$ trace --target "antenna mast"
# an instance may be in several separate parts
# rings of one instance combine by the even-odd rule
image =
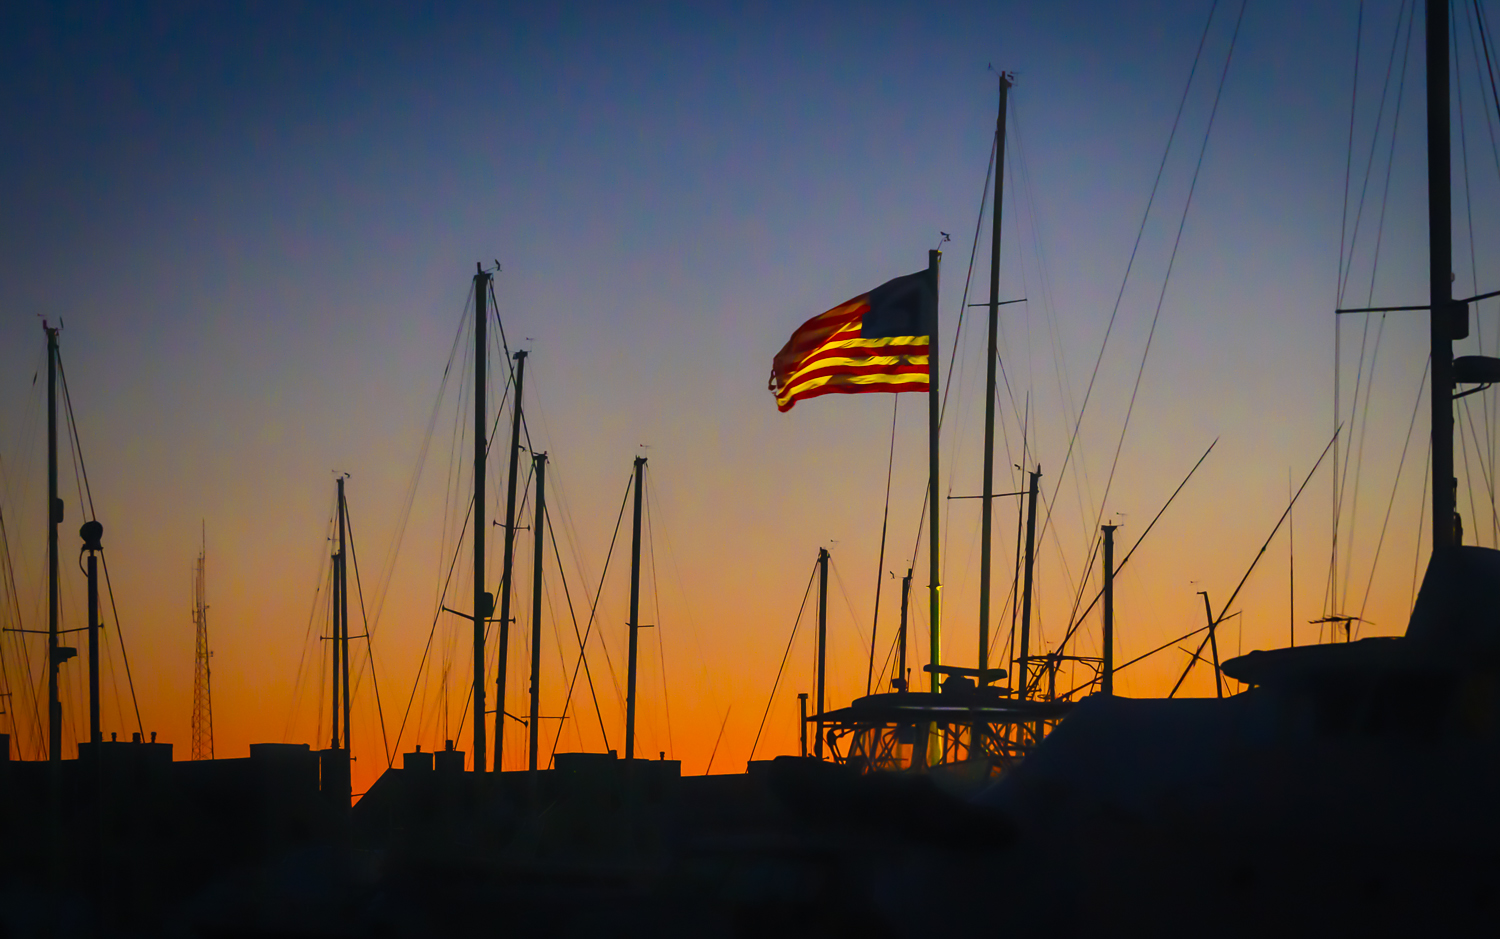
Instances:
[[[194,605],[192,616],[196,634],[191,736],[191,760],[214,759],[214,751],[210,675],[210,655],[206,614],[206,524],[201,535],[200,551],[194,569]]]

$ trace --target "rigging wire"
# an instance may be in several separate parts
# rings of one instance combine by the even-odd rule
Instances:
[[[1485,62],[1485,70],[1490,82],[1492,94],[1492,99],[1495,105],[1495,114],[1500,115],[1500,84],[1497,83],[1495,70],[1491,55],[1492,42],[1489,37],[1488,26],[1483,8],[1478,0],[1474,0],[1472,5],[1477,23],[1477,30],[1479,42],[1484,54]],[[1500,153],[1496,153],[1497,171],[1500,171]],[[1491,133],[1492,147],[1494,146],[1494,137],[1492,129]]]
[[[394,754],[390,749],[385,720],[378,688],[378,678],[376,674],[372,641],[372,625],[365,606],[360,577],[351,516],[348,511],[346,499],[344,511],[349,533],[348,541],[355,574],[357,593],[359,600],[361,616],[364,621],[367,650],[367,659],[370,667],[372,683],[381,730],[383,750],[387,760],[388,769],[393,766]]]
[[[439,415],[441,411],[453,362],[457,356],[463,331],[461,327],[455,334],[439,385],[439,389],[425,426],[415,465],[408,479],[398,515],[395,535],[378,575],[374,592],[374,616],[370,623],[377,625],[381,618],[409,522]]]
[[[772,687],[763,716],[754,739],[748,760],[752,761],[767,719],[797,632],[815,578],[817,574],[817,566],[815,562],[809,578],[799,610],[796,618],[775,680]]]
[[[550,523],[550,513],[543,512],[543,521],[546,525],[546,532],[551,536],[555,559],[558,565],[558,570],[575,636],[579,644],[579,660],[582,664],[585,676],[595,708],[606,751],[609,750],[607,734],[597,696],[586,659],[585,636],[579,631],[567,581],[556,539],[555,526]],[[566,710],[559,721],[559,725],[566,719]],[[561,726],[559,726],[559,736],[561,732]],[[556,744],[554,740],[554,754]]]
[[[1357,434],[1352,432],[1345,446],[1345,461],[1338,488],[1339,494],[1337,505],[1341,518],[1344,495],[1348,488],[1348,476],[1352,467],[1354,474],[1354,487],[1349,506],[1349,527],[1346,540],[1353,543],[1358,517],[1357,507],[1362,473],[1364,447],[1369,435],[1366,431],[1370,400],[1373,392],[1374,375],[1387,314],[1382,313],[1371,355],[1369,376],[1363,379],[1366,346],[1369,329],[1370,314],[1365,314],[1355,386],[1355,401],[1351,404],[1350,421],[1352,425],[1355,409],[1361,409],[1361,419]],[[1395,148],[1404,97],[1404,88],[1410,57],[1412,26],[1409,19],[1406,48],[1397,87],[1389,150],[1386,162],[1386,173],[1376,225],[1376,238],[1371,267],[1367,305],[1373,304],[1374,291],[1383,239],[1384,221],[1388,204]],[[1341,608],[1347,604],[1347,593],[1351,579],[1353,552],[1346,553],[1343,587],[1335,601]],[[1358,450],[1351,460],[1350,455],[1358,438]],[[1363,406],[1359,402],[1363,388]]]
[[[1453,73],[1457,90],[1461,163],[1464,186],[1465,208],[1470,254],[1470,271],[1475,295],[1479,292],[1477,288],[1477,255],[1473,232],[1473,205],[1467,148],[1467,139],[1461,62],[1455,62]],[[1469,468],[1468,438],[1463,434],[1463,422],[1459,422],[1459,435],[1471,519],[1474,521],[1474,534],[1477,540],[1478,531],[1479,505],[1474,496],[1474,479]],[[1472,410],[1469,400],[1464,400],[1461,407],[1475,444],[1475,455],[1486,490],[1492,492],[1489,483],[1489,473],[1485,460],[1485,451],[1473,427]],[[1452,49],[1459,50],[1456,18],[1450,18],[1450,42]],[[1477,343],[1482,350],[1482,319],[1476,319]],[[1488,427],[1488,396],[1483,396],[1484,421]],[[1492,519],[1494,514],[1492,497]]]
[[[1370,182],[1373,177],[1375,150],[1380,135],[1395,69],[1396,50],[1401,49],[1401,16],[1406,14],[1406,50],[1404,54],[1401,87],[1397,92],[1397,109],[1404,90],[1404,76],[1414,29],[1415,6],[1403,1],[1398,12],[1380,98],[1376,111],[1376,121],[1371,133],[1371,142],[1352,228],[1349,232],[1347,254],[1343,250],[1342,238],[1336,304],[1342,306],[1352,272]],[[1357,36],[1355,87],[1354,92],[1356,96],[1351,102],[1350,154],[1346,157],[1346,164],[1352,160],[1354,109],[1357,100],[1358,66],[1358,46],[1363,36]],[[1349,207],[1345,196],[1345,219]],[[1362,25],[1363,6],[1361,3],[1360,20]]]
[[[1123,300],[1123,296],[1130,277],[1163,176],[1181,120],[1218,6],[1218,0],[1213,1],[1168,138],[1135,238],[1097,357],[1073,428],[1054,490],[1054,497],[1070,464],[1092,394]],[[1051,515],[1044,516],[1041,531],[1043,538],[1050,527]]]
[[[14,716],[13,687],[9,675],[9,670],[6,666],[3,645],[0,645],[0,690],[0,706],[4,708],[0,712],[10,718],[9,722],[13,735],[17,729]],[[10,560],[7,541],[4,537],[3,511],[0,511],[0,551],[4,551],[0,556],[8,568]],[[20,628],[20,623],[18,619],[16,628]]]
[[[1041,292],[1040,302],[1045,320],[1054,363],[1053,375],[1060,403],[1063,409],[1062,422],[1064,435],[1077,412],[1064,346],[1057,331],[1057,319],[1053,314],[1051,283],[1044,257],[1045,251],[1037,225],[1036,198],[1022,135],[1022,129],[1014,100],[1012,100],[1010,118],[1007,129],[1013,136],[1010,146],[1016,156],[1007,169],[1012,174],[1012,189],[1020,191],[1031,210],[1027,215],[1038,272]],[[1092,486],[1086,462],[1080,460],[1073,481],[1080,519],[1088,515],[1084,504],[1093,502]],[[1025,266],[1022,262],[1023,297],[1031,297]],[[1011,401],[1012,413],[1020,420],[1007,376],[1004,384]],[[1016,199],[1015,215],[1020,228],[1020,199]],[[1015,175],[1019,169],[1022,185],[1015,185]],[[1054,541],[1060,553],[1062,548],[1060,540],[1054,536]],[[1001,375],[1005,375],[1003,357],[1000,361]],[[1025,304],[1029,321],[1030,301]],[[1007,436],[1006,444],[1009,457],[1009,441]],[[1066,577],[1071,583],[1071,573]]]
[[[325,658],[322,653],[322,644],[327,638],[320,627],[319,635],[318,658],[320,665],[320,680],[315,697],[317,708],[314,743],[322,739],[322,722],[325,700],[323,696],[323,688],[331,686],[332,678],[337,668],[337,663],[333,662],[331,655]],[[335,622],[334,603],[334,592],[331,588],[325,596],[323,607],[324,616],[322,626],[329,627]],[[330,730],[336,717],[330,712]],[[331,582],[336,576],[330,568],[329,578]]]
[[[572,672],[562,712],[563,716],[568,713],[579,669],[584,663],[584,649],[591,632],[606,576],[623,519],[623,513],[630,494],[631,483],[628,481],[601,573],[599,586],[592,601],[589,618],[580,645],[580,654]],[[554,739],[551,752],[555,755],[557,745],[562,731],[561,722],[559,722],[558,732]],[[596,714],[598,710],[597,696],[595,696]],[[600,717],[601,732],[603,736],[603,723]],[[607,751],[607,735],[604,736]],[[592,682],[590,686],[592,693]]]
[[[570,548],[575,568],[586,592],[587,578],[578,549],[581,540],[578,536],[576,526],[570,511],[570,501],[567,497],[562,473],[557,463],[548,463],[554,469],[550,476],[549,485],[555,497],[550,501],[562,515],[566,534],[570,541]],[[600,631],[599,645],[604,655],[609,676],[616,694],[616,703],[623,709],[625,701],[625,694],[619,676],[614,669],[604,632]],[[549,507],[548,518],[552,518],[552,511]],[[561,573],[561,560],[559,555],[558,562]]]
[[[708,674],[706,665],[708,658],[703,649],[697,624],[693,621],[691,607],[684,602],[682,612],[688,627],[688,633],[692,638],[697,654],[697,661],[706,683]],[[676,581],[680,597],[686,601],[687,592],[677,559],[677,554],[672,547],[670,526],[662,531],[665,551],[669,560],[669,568]],[[654,485],[646,491],[648,499],[653,499]],[[653,530],[653,566],[654,564],[654,528]]]
[[[1497,178],[1500,178],[1500,148],[1496,139],[1496,118],[1500,116],[1500,92],[1497,92],[1494,72],[1491,61],[1491,47],[1483,12],[1477,1],[1473,6],[1474,19],[1470,31],[1471,46],[1477,70],[1479,65],[1481,46],[1484,59],[1483,76],[1489,79],[1495,109],[1491,109],[1480,91],[1480,111],[1485,115],[1485,124]],[[1485,421],[1489,434],[1489,456],[1491,468],[1495,466],[1497,457],[1495,427],[1487,398],[1485,408]],[[1500,516],[1497,516],[1492,527],[1492,543],[1500,548]],[[1500,356],[1500,331],[1496,332],[1495,353]],[[1492,477],[1490,498],[1493,505],[1497,498]],[[1482,333],[1478,336],[1481,353],[1483,349]],[[1482,323],[1482,319],[1476,315],[1476,322]]]
[[[35,734],[32,743],[39,748],[33,751],[36,756],[41,756],[40,742],[45,736],[41,716],[41,708],[28,648],[24,640],[24,634],[17,633],[13,644],[21,650],[21,663],[25,669],[26,679],[23,684],[30,702],[35,725]],[[8,534],[4,523],[3,510],[0,510],[0,549],[4,552],[6,584],[14,613],[16,629],[24,627],[13,569],[13,560],[8,541]],[[16,726],[14,710],[14,687],[7,678],[7,690],[12,695],[6,706],[14,730]]]
[[[144,730],[123,637],[123,631],[109,573],[107,552],[100,551],[100,556],[111,612],[115,625],[115,634],[121,653],[139,731],[144,736]],[[65,372],[60,351],[57,355],[57,368],[61,383],[68,425],[77,455],[78,466],[82,477],[84,493],[90,519],[97,519],[88,480],[86,467],[77,433]]]
[[[1352,245],[1346,245],[1349,234],[1349,192],[1352,179],[1353,148],[1358,98],[1360,68],[1362,49],[1364,4],[1362,0],[1358,6],[1353,78],[1351,84],[1351,101],[1341,215],[1340,244],[1335,296],[1335,309],[1341,307],[1345,284],[1346,246],[1350,257],[1348,262],[1352,267]],[[1325,589],[1324,607],[1326,612],[1330,598],[1336,588],[1339,512],[1339,488],[1338,455],[1336,451],[1331,476],[1332,494],[1331,502],[1332,510],[1329,572]],[[1334,319],[1333,392],[1333,414],[1335,427],[1339,424],[1341,415],[1340,397],[1341,385],[1340,376],[1342,323],[1336,313]],[[1384,111],[1384,98],[1394,58],[1395,45],[1399,38],[1401,13],[1398,9],[1396,28],[1380,107],[1377,111],[1377,130]],[[1362,188],[1360,206],[1362,213],[1364,193]]]
[[[832,562],[832,556],[830,555],[831,566],[835,582],[846,604],[846,608],[850,615],[851,624],[858,624],[858,619],[853,610],[849,594],[841,577],[837,564]],[[865,643],[863,635],[855,625],[854,630],[863,647]]]
[[[1477,278],[1478,261],[1474,235],[1473,203],[1468,152],[1464,94],[1461,63],[1456,63],[1454,70],[1459,118],[1460,149],[1464,192],[1465,215],[1470,255],[1470,273],[1473,286],[1472,294],[1478,295]],[[1476,344],[1482,351],[1484,347],[1482,324],[1484,318],[1476,316],[1474,324],[1476,331]],[[1480,396],[1483,413],[1482,422],[1487,428],[1491,426],[1489,418],[1489,396]],[[1460,48],[1457,33],[1457,18],[1451,22],[1451,45],[1455,52],[1455,59]],[[1475,436],[1476,450],[1483,470],[1485,451]],[[1477,511],[1472,495],[1472,480],[1469,481],[1471,512]],[[1463,408],[1472,423],[1472,414],[1466,399]],[[1470,24],[1470,36],[1472,41],[1474,29],[1466,16],[1466,23]],[[1478,534],[1477,517],[1475,513],[1475,536]],[[1492,506],[1494,501],[1493,490],[1489,490]]]
[[[1466,403],[1463,409],[1468,428],[1476,449],[1476,459],[1480,467],[1482,481],[1489,492],[1493,494],[1495,481],[1492,464],[1486,464],[1480,442],[1478,433],[1474,426],[1472,410]],[[1472,479],[1470,485],[1470,494],[1471,512],[1477,524],[1479,507],[1472,496]],[[1491,502],[1492,522],[1500,528],[1500,514],[1497,514],[1495,501],[1492,497]],[[1467,457],[1465,467],[1467,474]]]
[[[1235,601],[1282,525],[1290,515],[1293,508],[1325,459],[1334,447],[1337,437],[1336,431],[1307,475],[1290,500],[1286,509],[1257,553],[1241,580],[1210,625],[1203,626],[1131,660],[1123,665],[1114,667],[1115,673],[1199,633],[1204,632],[1224,621],[1225,615]],[[1066,698],[1093,683],[1092,679],[1060,696]]]
[[[1462,422],[1458,422],[1458,441],[1461,454],[1470,512],[1469,517],[1473,519],[1477,518],[1477,509],[1473,494],[1473,475],[1470,471],[1469,460],[1468,438],[1464,433],[1464,426]],[[1460,516],[1458,536],[1462,537],[1461,518]],[[1457,493],[1455,493],[1455,504],[1457,501]]]
[[[718,733],[707,765],[704,774],[705,776],[709,775],[715,757],[725,729],[729,715],[732,710],[732,703],[727,708]],[[753,760],[753,748],[751,756]]]
[[[1473,199],[1471,189],[1463,90],[1461,77],[1463,69],[1457,68],[1454,73],[1458,78],[1461,149],[1464,173],[1466,214],[1471,262],[1471,282],[1474,286],[1473,294],[1479,294],[1477,276],[1478,262],[1474,228]],[[1483,446],[1472,426],[1472,413],[1466,400],[1464,406],[1481,460],[1487,455],[1491,473],[1487,487],[1492,519],[1491,544],[1500,548],[1500,513],[1495,512],[1496,498],[1493,473],[1495,461],[1495,437],[1489,395],[1482,397],[1482,422],[1488,431],[1488,449]],[[1484,114],[1486,127],[1496,162],[1497,176],[1500,176],[1500,151],[1496,150],[1493,115],[1483,97],[1481,80],[1479,95],[1479,111]],[[1470,47],[1476,70],[1484,76],[1487,70],[1481,62],[1478,47],[1480,24],[1472,17],[1466,15],[1465,19],[1469,26]],[[1475,318],[1476,344],[1481,352],[1484,348],[1483,331],[1483,319],[1477,312]],[[1455,21],[1453,45],[1458,46]]]
[[[651,560],[651,601],[655,616],[655,637],[657,637],[657,662],[661,668],[661,711],[666,719],[666,749],[676,760],[676,744],[672,740],[672,697],[669,692],[670,685],[666,678],[666,641],[661,630],[661,586],[657,578],[657,567],[655,567],[655,533],[651,525],[651,489],[646,489],[646,543],[648,543],[648,555]]]
[[[944,380],[944,390],[939,410],[938,428],[929,431],[939,432],[943,422],[954,373],[954,368],[968,302],[969,292],[985,210],[986,199],[993,175],[997,141],[992,140],[992,148],[987,161],[986,175],[976,219],[975,231],[971,244],[971,254],[955,327],[953,347],[950,351],[947,375]],[[933,492],[933,480],[929,478],[918,519],[912,555],[916,556],[919,550],[928,513],[929,500],[937,498],[937,494]]]
[[[891,434],[889,449],[887,480],[882,518],[882,526],[877,568],[877,580],[872,618],[869,664],[867,671],[866,695],[870,695],[874,669],[874,657],[878,627],[879,608],[884,575],[884,556],[886,547],[892,477],[893,471],[898,408],[900,395],[892,395],[893,403]]]
[[[453,555],[439,595],[439,602],[435,611],[426,644],[417,668],[417,676],[395,739],[395,746],[398,750],[415,696],[425,674],[424,669],[426,661],[430,653],[437,626],[441,618],[442,612],[441,599],[446,596],[447,587],[451,581],[461,550],[461,539],[468,526],[468,520],[472,517],[472,513],[467,513],[464,526],[460,533],[459,543],[455,545]],[[446,682],[446,670],[443,678]]]
[[[325,582],[326,564],[332,564],[327,550],[321,552],[315,590],[309,612],[308,623],[296,674],[293,684],[292,697],[283,737],[284,742],[290,738],[293,724],[298,710],[298,698],[302,692],[303,685],[302,676],[306,665],[307,655],[310,648],[318,648],[312,641],[314,637],[313,631],[322,595],[322,588]],[[322,676],[320,671],[318,696],[321,701]],[[318,721],[320,726],[321,718],[321,711],[319,711]],[[321,650],[318,654],[321,661]]]
[[[1206,150],[1239,35],[1247,0],[1242,0],[1241,9],[1236,21],[1217,88],[1174,242],[1137,374],[1132,390],[1116,448],[1093,527],[1097,531],[1107,503],[1149,354],[1191,205],[1204,161]],[[1051,517],[1050,507],[1047,518]]]
[[[1381,552],[1390,520],[1410,443],[1423,398],[1423,392],[1431,366],[1430,354],[1420,378],[1411,417],[1396,472],[1371,566],[1369,578],[1361,601],[1358,622],[1363,622]]]
[[[1352,275],[1355,253],[1374,166],[1374,160],[1394,74],[1396,52],[1401,46],[1401,17],[1407,15],[1407,41],[1401,76],[1401,87],[1397,93],[1397,111],[1404,92],[1404,83],[1414,25],[1415,7],[1404,0],[1398,10],[1389,53],[1358,202],[1355,210],[1352,231],[1348,230],[1348,212],[1349,167],[1352,163],[1355,113],[1358,97],[1359,57],[1362,44],[1363,3],[1359,11],[1354,80],[1352,84],[1349,142],[1346,157],[1346,174],[1340,250],[1335,306],[1342,307],[1349,279]],[[1345,473],[1340,473],[1340,455],[1336,446],[1331,477],[1331,533],[1329,571],[1325,585],[1324,610],[1331,613],[1331,604],[1339,602],[1338,559]],[[1342,320],[1335,314],[1334,333],[1334,424],[1337,429],[1343,422],[1341,405],[1342,381],[1341,368]],[[1362,334],[1361,367],[1363,362],[1364,339]],[[1359,381],[1356,377],[1356,403],[1358,398]],[[1392,130],[1392,155],[1396,135]],[[1368,317],[1365,318],[1365,336],[1368,329]],[[1387,189],[1391,174],[1387,168]],[[1345,231],[1347,231],[1347,254],[1345,248]]]
[[[652,526],[652,509],[651,488],[646,489],[646,517],[645,521],[649,547],[649,556],[651,565],[653,600],[656,623],[655,624],[663,693],[663,708],[667,727],[668,751],[676,757],[670,712],[669,683],[667,679],[663,637],[658,575],[654,551],[654,530]]]

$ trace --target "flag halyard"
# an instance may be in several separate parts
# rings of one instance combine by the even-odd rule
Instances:
[[[774,359],[769,388],[776,396],[779,411],[788,411],[797,401],[828,394],[924,392],[928,390],[930,337],[936,318],[936,285],[931,271],[924,271],[897,278],[810,319],[798,328]]]

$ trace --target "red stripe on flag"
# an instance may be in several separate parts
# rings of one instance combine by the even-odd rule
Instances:
[[[803,369],[815,362],[830,358],[856,358],[910,356],[927,356],[930,346],[926,343],[920,344],[892,345],[877,347],[828,347],[822,348],[802,358],[797,364],[797,369]]]
[[[888,374],[890,375],[905,374],[927,375],[929,371],[927,364],[901,363],[903,364],[884,364],[854,365],[844,364],[809,370],[798,374],[792,384],[801,384],[817,378],[836,375],[847,375],[851,376]]]
[[[858,385],[852,384],[828,383],[804,392],[800,392],[784,404],[778,404],[778,411],[786,412],[798,401],[830,394],[848,394],[878,392],[927,392],[930,384],[925,380],[918,379],[908,382],[904,381],[898,384]]]

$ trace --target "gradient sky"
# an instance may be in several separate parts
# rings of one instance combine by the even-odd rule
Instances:
[[[389,562],[476,260],[504,265],[494,284],[510,345],[531,350],[526,389],[533,442],[551,454],[549,499],[575,607],[585,617],[635,454],[648,455],[656,576],[646,606],[639,750],[682,758],[686,772],[719,771],[744,767],[819,546],[834,552],[829,691],[834,705],[864,692],[893,396],[824,397],[780,415],[764,386],[772,355],[804,318],[920,266],[946,230],[941,310],[945,369],[967,271],[997,102],[993,66],[1014,71],[1000,292],[1029,301],[1005,308],[998,489],[1018,489],[1022,411],[1054,519],[1040,550],[1038,618],[1044,647],[1061,636],[1101,511],[1121,523],[1122,554],[1213,439],[1220,444],[1121,577],[1118,655],[1127,659],[1202,624],[1201,589],[1222,605],[1333,432],[1334,329],[1358,5],[1252,3],[1245,15],[1168,286],[1161,289],[1239,5],[1218,9],[1066,475],[1058,475],[1211,4],[1205,2],[897,5],[748,4],[734,14],[696,6],[327,4],[46,4],[0,12],[0,205],[0,492],[25,628],[45,627],[45,461],[42,318],[66,324],[60,339],[144,726],[188,755],[193,656],[190,571],[206,526],[218,755],[241,756],[253,740],[319,741],[317,610],[336,472],[347,474],[388,733],[414,698],[400,751],[456,735],[470,663],[459,620],[433,617],[465,490],[463,367],[455,363],[397,557]],[[1327,601],[1332,485],[1326,463],[1296,511],[1296,603],[1291,605],[1284,531],[1236,602],[1227,651],[1285,645],[1289,628],[1334,610],[1365,615],[1364,635],[1402,631],[1418,566],[1425,418],[1419,420],[1384,541],[1379,536],[1426,357],[1424,318],[1393,313],[1373,354],[1378,319],[1343,324],[1341,409],[1349,422],[1357,370],[1374,377],[1358,475],[1347,476],[1339,602]],[[1401,37],[1345,301],[1423,303],[1426,292],[1421,23],[1413,38],[1378,251],[1374,251],[1405,32]],[[1458,293],[1496,289],[1484,253],[1497,243],[1495,163],[1467,51],[1463,53],[1478,275],[1456,179]],[[978,492],[983,395],[983,319],[966,319],[943,444],[945,494]],[[945,517],[945,662],[974,663],[978,503],[950,502]],[[886,572],[910,561],[925,481],[925,401],[900,395]],[[621,747],[627,556],[622,539],[598,608],[605,648],[589,652],[609,747]],[[1366,4],[1350,202],[1357,202],[1398,15],[1397,2]],[[756,758],[796,748],[796,691],[812,691],[811,618],[803,619]],[[558,715],[577,646],[554,571],[544,612],[544,714]],[[64,625],[82,623],[75,481],[64,458]],[[356,792],[384,765],[373,696],[362,678],[355,718]],[[1016,535],[1015,502],[997,507],[996,610],[1003,643]],[[1172,650],[1120,674],[1123,694],[1164,695],[1188,658]],[[37,752],[13,633],[4,640],[19,754]],[[603,747],[592,702],[576,694],[558,749]],[[115,649],[106,676],[106,731],[136,729]],[[1161,313],[1108,498],[1105,486],[1159,296]],[[898,580],[884,576],[877,661],[886,655],[899,607]],[[914,597],[917,662],[927,662],[924,547]],[[1468,399],[1489,466],[1488,394]],[[82,667],[68,664],[66,711],[79,715]],[[1490,303],[1465,351],[1500,334]],[[987,221],[969,302],[985,298]],[[1471,477],[1482,519],[1494,519],[1478,462]],[[524,766],[520,725],[511,725],[505,765]],[[503,466],[490,481],[490,518],[503,511]],[[530,630],[529,575],[518,593],[519,632]],[[1496,536],[1465,499],[1470,529],[1486,545]],[[524,711],[525,678],[512,678],[506,710]],[[1185,691],[1211,694],[1211,675],[1199,669]],[[523,674],[526,642],[511,648],[512,676]],[[1097,615],[1079,650],[1098,651]],[[468,608],[462,579],[445,602]]]

